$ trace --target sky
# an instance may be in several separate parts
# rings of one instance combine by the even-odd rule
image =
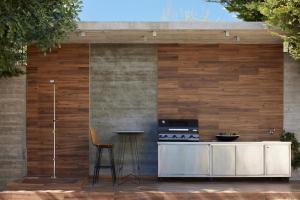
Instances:
[[[83,0],[83,6],[82,11],[79,15],[81,21],[131,21],[135,22],[156,21],[225,21],[229,22],[240,21],[236,18],[234,13],[229,13],[221,4],[208,2],[204,0]]]

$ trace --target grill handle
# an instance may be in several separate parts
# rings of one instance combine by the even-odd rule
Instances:
[[[189,131],[189,129],[179,128],[170,128],[167,130],[172,131]]]

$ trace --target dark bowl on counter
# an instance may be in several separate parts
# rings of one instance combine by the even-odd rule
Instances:
[[[232,135],[226,135],[221,133],[217,135],[216,136],[216,137],[218,141],[229,142],[234,141],[239,138],[239,135],[234,134]]]

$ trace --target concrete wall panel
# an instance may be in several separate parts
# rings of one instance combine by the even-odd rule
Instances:
[[[102,143],[112,143],[116,145],[115,154],[116,159],[118,157],[119,137],[112,132],[119,130],[141,130],[146,131],[144,135],[139,137],[139,148],[141,155],[142,175],[150,175],[155,176],[157,172],[157,154],[156,135],[155,131],[157,118],[156,108],[157,56],[157,50],[155,46],[149,45],[91,45],[91,50],[90,65],[91,69],[90,74],[90,126],[96,128],[100,139]],[[92,174],[95,160],[95,148],[90,144],[90,174]],[[132,161],[128,153],[125,158],[127,165]],[[108,158],[107,154],[104,154],[104,161]],[[106,172],[100,172],[101,174]]]
[[[295,60],[287,54],[285,55],[284,68],[284,129],[287,131],[294,132],[296,135],[298,140],[300,141],[300,62]],[[300,169],[293,171],[293,179],[300,179]]]
[[[25,116],[26,108],[25,104],[26,96],[26,76],[23,75],[19,77],[3,79],[0,79],[0,189],[3,189],[8,181],[15,179],[20,178],[26,174],[26,131],[26,121]]]

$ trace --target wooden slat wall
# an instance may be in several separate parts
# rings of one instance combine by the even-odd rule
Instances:
[[[212,140],[216,134],[222,131],[234,131],[241,134],[240,140],[252,141],[267,140],[277,140],[280,133],[283,127],[283,54],[281,45],[244,45],[238,44],[198,45],[177,45],[160,45],[158,52],[158,118],[197,118],[199,122],[201,140]],[[276,128],[277,132],[273,135],[268,134],[269,128]]]
[[[89,44],[65,44],[59,49],[55,49],[50,53],[45,56],[34,47],[29,47],[28,52],[27,85],[27,156],[28,176],[47,176],[52,174],[53,138],[52,130],[53,108],[53,100],[52,85],[49,84],[49,80],[54,79],[56,82],[56,100],[57,128],[56,132],[57,138],[57,156],[56,160],[57,172],[57,177],[76,177],[88,175],[88,160],[89,144],[88,140],[89,116]]]

